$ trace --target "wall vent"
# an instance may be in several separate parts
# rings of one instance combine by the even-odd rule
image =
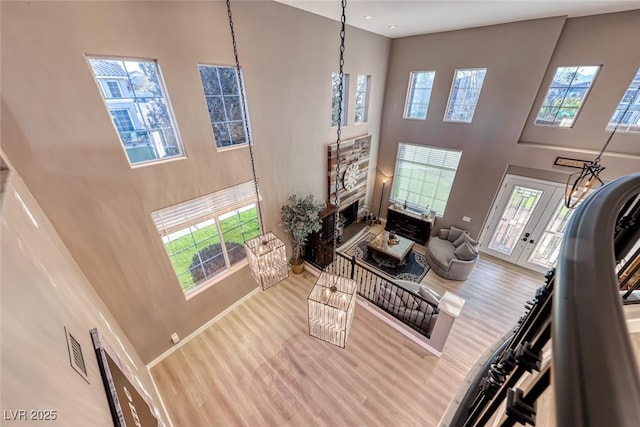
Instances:
[[[67,340],[67,346],[69,354],[69,358],[71,366],[85,381],[89,382],[84,357],[80,343],[69,332],[65,326],[65,333]]]

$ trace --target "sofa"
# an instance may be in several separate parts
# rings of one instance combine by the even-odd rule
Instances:
[[[376,305],[422,334],[429,338],[438,316],[438,312],[437,308],[441,297],[430,289],[417,283],[400,280],[395,283],[388,282],[384,283],[378,283],[376,287],[375,301]]]
[[[442,277],[452,280],[465,281],[472,271],[479,258],[477,243],[465,230],[452,226],[453,227],[440,229],[437,236],[431,237],[427,246],[425,256],[428,263],[431,268],[435,272]]]

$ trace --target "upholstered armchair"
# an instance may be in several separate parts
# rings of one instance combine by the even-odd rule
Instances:
[[[466,279],[472,271],[479,258],[476,241],[472,239],[466,231],[452,226],[448,229],[441,229],[437,236],[433,236],[429,241],[426,251],[426,259],[431,268],[439,275],[448,279],[461,281]]]

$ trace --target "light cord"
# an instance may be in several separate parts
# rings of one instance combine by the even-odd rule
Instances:
[[[257,176],[256,173],[255,165],[250,128],[249,127],[244,85],[243,78],[241,71],[233,22],[232,18],[231,5],[230,0],[226,0],[227,9],[232,40],[237,73],[244,122],[245,128],[245,136],[248,144],[256,199],[256,203],[261,229],[264,227],[262,212],[260,201]]]
[[[346,10],[347,0],[342,0],[341,5],[342,9],[341,20],[340,43],[339,76],[339,87],[337,119],[336,161],[336,173],[334,191],[335,189],[334,202],[335,206],[334,217],[333,255],[334,261],[337,252],[337,248],[339,225],[339,205],[340,207],[339,192],[340,162],[341,127],[342,115],[343,93],[344,69],[345,36],[346,30]]]

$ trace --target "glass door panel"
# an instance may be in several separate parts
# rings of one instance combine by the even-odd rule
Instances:
[[[546,225],[544,230],[528,260],[528,262],[535,264],[548,269],[552,268],[555,264],[557,260],[564,232],[575,209],[567,209],[562,198],[556,208],[550,220]]]
[[[496,251],[508,256],[512,255],[520,240],[543,194],[543,190],[538,190],[516,185],[513,190],[506,206],[499,220],[492,237],[487,247],[492,250]]]

